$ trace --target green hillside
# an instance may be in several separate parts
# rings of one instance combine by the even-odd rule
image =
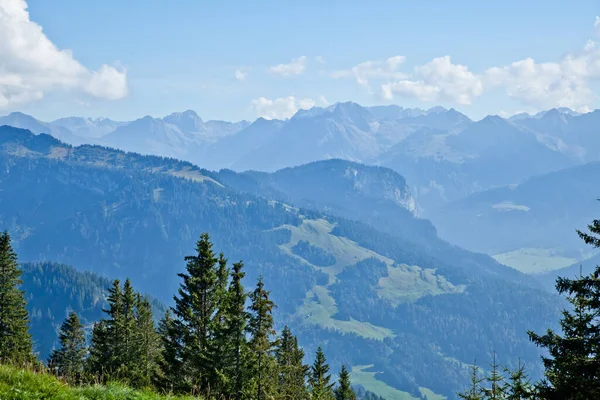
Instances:
[[[186,400],[199,399],[194,397],[159,395],[150,391],[134,390],[117,383],[105,385],[94,385],[82,387],[71,387],[51,375],[42,372],[37,373],[24,369],[16,368],[0,364],[0,398],[4,400],[118,400]]]
[[[448,396],[461,389],[467,372],[451,359],[469,364],[474,358],[487,359],[493,350],[506,355],[509,365],[519,357],[529,363],[533,374],[540,373],[539,350],[522,335],[527,330],[551,326],[558,312],[556,297],[535,286],[528,277],[487,257],[451,246],[437,238],[428,221],[418,220],[397,207],[399,234],[394,234],[391,224],[378,229],[378,223],[366,224],[367,214],[356,214],[359,221],[348,219],[354,212],[328,214],[327,209],[316,204],[311,211],[306,203],[238,189],[216,174],[170,159],[141,156],[93,146],[69,147],[44,134],[37,136],[15,128],[0,127],[0,228],[10,230],[21,261],[53,260],[113,278],[131,277],[139,289],[169,303],[178,286],[177,272],[183,271],[186,256],[202,232],[209,232],[217,247],[233,261],[244,259],[249,283],[263,275],[277,305],[277,322],[291,325],[310,355],[321,343],[336,369],[341,365],[374,365],[379,372],[374,378],[395,389],[419,396],[423,388]],[[361,196],[356,205],[376,209],[378,201]],[[183,169],[188,179],[180,177]]]

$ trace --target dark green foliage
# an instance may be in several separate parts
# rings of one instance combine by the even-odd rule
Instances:
[[[348,371],[344,364],[339,375],[338,386],[335,390],[335,400],[356,400],[356,396],[354,392],[351,387],[350,376]]]
[[[81,381],[85,365],[85,359],[87,355],[87,345],[83,327],[75,311],[71,313],[61,326],[59,334],[59,338],[61,346],[60,349],[54,350],[48,362],[50,368],[60,376],[65,378],[69,382],[75,383]]]
[[[160,347],[161,341],[154,323],[151,303],[148,298],[137,294],[135,315],[134,346],[132,353],[137,367],[135,373],[135,380],[134,385],[140,387],[147,387],[151,385],[154,377],[158,375],[159,362],[160,356]]]
[[[308,241],[300,240],[296,245],[291,248],[292,252],[297,255],[301,257],[310,263],[316,266],[323,267],[327,267],[336,264],[336,258],[332,255],[326,251],[318,247],[311,245]]]
[[[219,303],[225,300],[224,295],[222,278],[219,270],[219,260],[213,252],[209,234],[203,233],[196,245],[196,255],[184,257],[187,262],[186,273],[178,274],[182,281],[178,293],[175,297],[175,305],[172,311],[179,321],[173,327],[180,330],[176,335],[182,339],[181,353],[177,356],[184,361],[180,372],[184,377],[184,383],[190,393],[195,386],[202,389],[207,394],[212,390],[216,389],[217,356],[214,351],[216,343],[217,333],[222,327],[219,323]]]
[[[490,371],[488,375],[484,380],[485,384],[485,390],[487,397],[491,400],[495,400],[504,399],[507,394],[506,389],[507,389],[505,379],[496,358],[496,353],[494,352],[493,356],[493,360],[490,366]]]
[[[245,371],[245,364],[248,357],[248,343],[245,335],[247,323],[249,317],[245,307],[247,296],[242,281],[245,275],[242,262],[233,263],[233,269],[231,273],[231,281],[228,288],[227,297],[224,328],[221,333],[219,338],[222,342],[222,346],[223,351],[220,356],[222,368],[221,373],[227,377],[227,384],[224,393],[234,399],[240,399],[242,398],[248,377]]]
[[[273,319],[272,315],[274,304],[269,297],[269,291],[264,290],[264,283],[262,277],[260,277],[255,289],[249,296],[251,301],[250,310],[250,318],[248,324],[247,330],[250,336],[249,345],[249,366],[252,377],[250,393],[254,393],[256,400],[262,400],[270,398],[275,395],[277,389],[276,385],[277,367],[276,361],[273,354],[275,345],[274,338],[275,333]]]
[[[24,293],[19,288],[21,282],[21,271],[17,263],[17,257],[11,245],[11,238],[5,230],[0,236],[0,362],[24,363],[33,361],[32,343],[28,325],[29,320]]]
[[[525,370],[525,366],[520,363],[515,370],[505,369],[505,372],[508,376],[506,390],[507,393],[506,400],[521,400],[534,398],[534,388],[529,379],[526,371]]]
[[[94,322],[100,320],[104,315],[102,310],[108,306],[105,300],[108,294],[107,289],[112,285],[111,281],[88,271],[79,271],[72,267],[61,264],[45,262],[41,263],[21,263],[23,283],[21,287],[25,292],[28,310],[31,318],[30,331],[34,339],[34,349],[41,359],[48,359],[53,348],[57,348],[60,344],[56,334],[64,320],[70,315],[71,311],[75,311],[84,327],[86,335],[90,335]],[[165,306],[154,298],[150,299],[154,316],[160,317],[164,314]]]
[[[154,377],[154,381],[156,386],[168,392],[183,392],[186,388],[184,382],[183,365],[183,361],[180,356],[183,352],[183,338],[182,340],[183,329],[179,326],[180,322],[172,318],[171,311],[167,310],[163,319],[160,323],[158,331],[160,337],[161,349],[160,357],[158,359],[158,370]]]
[[[335,399],[333,388],[334,384],[331,380],[331,375],[328,373],[330,368],[326,361],[325,354],[320,346],[317,350],[315,360],[311,369],[309,379],[311,395],[311,398],[315,400],[331,400]]]
[[[157,375],[157,369],[159,353],[158,348],[159,342],[154,324],[150,302],[134,290],[128,278],[121,288],[120,280],[115,280],[109,290],[108,303],[108,308],[104,310],[107,317],[96,324],[92,332],[89,362],[89,372],[104,381],[116,379],[122,380],[136,387],[146,386],[150,384],[153,376]]]
[[[380,396],[379,396],[372,392],[366,390],[362,387],[356,387],[355,390],[357,400],[386,400],[386,399]]]
[[[481,400],[485,399],[484,395],[485,391],[482,387],[482,383],[486,380],[479,377],[479,369],[475,364],[470,367],[471,368],[470,381],[470,386],[465,392],[457,394],[461,399],[470,400]]]
[[[291,400],[293,399],[304,400],[311,398],[306,385],[306,380],[308,376],[309,367],[303,363],[304,356],[304,352],[298,345],[298,340],[292,333],[289,327],[285,326],[279,339],[276,351],[276,356],[278,367],[278,398],[285,400]]]
[[[560,322],[563,336],[550,329],[544,335],[539,335],[533,332],[529,332],[530,339],[537,345],[546,349],[549,354],[543,358],[546,380],[540,384],[541,399],[551,399],[580,400],[587,399],[600,398],[600,365],[598,361],[597,350],[600,346],[600,328],[598,324],[598,315],[600,315],[600,267],[596,267],[596,271],[587,276],[582,276],[577,279],[561,278],[557,280],[556,288],[559,293],[565,295],[573,309],[563,311],[563,316]],[[600,220],[595,220],[589,226],[590,234],[578,232],[584,241],[596,247],[600,247],[600,240],[596,235],[600,234]]]

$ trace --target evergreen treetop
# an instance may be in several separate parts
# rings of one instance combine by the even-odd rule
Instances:
[[[0,362],[6,362],[21,363],[34,361],[31,337],[29,331],[29,318],[24,293],[18,288],[22,283],[20,270],[17,263],[17,257],[12,247],[10,235],[6,231],[0,234]]]

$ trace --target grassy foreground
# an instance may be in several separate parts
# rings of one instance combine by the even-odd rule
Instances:
[[[0,399],[5,400],[168,400],[192,400],[192,397],[163,396],[149,391],[142,391],[134,390],[118,383],[114,383],[103,386],[98,385],[79,387],[70,387],[53,376],[45,373],[37,373],[0,364]]]

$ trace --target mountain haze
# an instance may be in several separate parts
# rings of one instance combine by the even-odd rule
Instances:
[[[217,249],[228,255],[232,261],[244,259],[250,283],[262,274],[278,306],[277,319],[292,326],[309,353],[322,343],[334,366],[346,362],[356,374],[366,377],[372,372],[379,385],[419,397],[425,388],[450,397],[462,388],[468,372],[465,366],[475,357],[486,360],[494,350],[507,355],[506,362],[514,366],[518,356],[530,363],[533,374],[540,374],[539,350],[526,339],[525,330],[551,327],[558,311],[556,298],[522,274],[483,255],[456,249],[437,238],[432,225],[413,216],[412,196],[403,177],[393,171],[334,160],[268,174],[224,172],[215,173],[178,160],[127,153],[98,146],[68,146],[49,136],[8,127],[0,127],[0,224],[10,232],[22,261],[52,260],[115,278],[131,277],[136,287],[168,302],[178,285],[177,275],[201,232],[209,231]],[[381,204],[393,211],[392,217],[405,222],[413,237],[394,233],[391,225],[380,229],[367,210],[352,220],[352,214],[362,208],[374,210]],[[331,189],[328,193],[308,184],[318,176]]]

